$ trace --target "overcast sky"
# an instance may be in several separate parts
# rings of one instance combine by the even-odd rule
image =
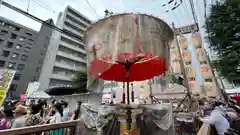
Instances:
[[[191,16],[189,0],[183,0],[184,2],[180,7],[173,11],[170,10],[174,5],[175,2],[180,2],[180,0],[176,0],[172,4],[168,5],[168,3],[164,8],[162,5],[167,3],[170,0],[88,0],[98,15],[96,15],[87,3],[86,0],[30,0],[29,9],[28,5],[29,0],[3,0],[25,11],[29,10],[29,13],[40,18],[46,20],[52,17],[55,23],[58,16],[59,12],[63,12],[66,6],[69,5],[71,6],[86,16],[93,21],[103,17],[104,15],[104,10],[107,9],[115,13],[130,12],[139,12],[143,13],[152,14],[155,16],[158,16],[170,24],[173,20],[177,26],[182,26],[193,23],[193,20]],[[36,30],[40,29],[41,24],[22,15],[4,6],[0,6],[0,15],[14,21],[27,26]],[[197,13],[200,18],[203,18],[204,9],[203,4],[203,0],[194,0],[196,8],[198,12]],[[210,3],[210,4],[212,0],[206,0]],[[164,12],[168,10],[171,12]]]
[[[175,2],[180,2],[180,0],[175,0],[171,5],[167,4],[165,7],[161,5],[168,3],[169,0],[88,0],[96,12],[96,14],[87,3],[86,0],[30,0],[29,4],[29,0],[3,0],[25,11],[27,11],[31,14],[41,19],[46,20],[52,18],[55,23],[59,12],[63,12],[66,6],[69,5],[77,10],[81,13],[88,17],[90,20],[95,21],[99,19],[104,17],[104,11],[107,9],[115,13],[132,12],[138,12],[150,14],[157,16],[169,24],[173,22],[175,23],[176,27],[180,27],[186,25],[193,24],[193,19],[191,14],[191,10],[189,0],[182,0],[184,1],[176,10],[172,11],[171,10]],[[0,6],[0,15],[6,18],[36,30],[40,30],[41,24],[18,13],[12,10],[5,7],[6,6]],[[204,23],[204,7],[203,0],[194,0],[195,7],[200,25],[201,27]],[[193,57],[193,64],[196,69],[199,70],[199,66],[196,62]],[[207,0],[207,5],[211,5],[213,0]],[[201,77],[198,77],[200,84],[203,81]],[[202,35],[204,35],[204,29],[201,30]],[[197,72],[198,76],[200,76],[200,72]],[[167,14],[166,10],[170,10]],[[28,2],[30,7],[28,9]],[[193,50],[190,48],[191,52]]]

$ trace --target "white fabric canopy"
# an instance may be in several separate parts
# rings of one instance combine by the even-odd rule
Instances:
[[[27,96],[27,98],[45,98],[46,99],[52,97],[50,96],[46,93],[43,91],[39,91],[34,93],[33,93]]]

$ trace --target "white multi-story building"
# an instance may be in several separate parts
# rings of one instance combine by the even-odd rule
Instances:
[[[67,6],[64,12],[59,14],[56,25],[64,31],[72,33],[74,35],[74,39],[72,36],[62,34],[55,30],[52,36],[50,43],[46,56],[39,80],[41,84],[39,90],[44,90],[49,88],[58,87],[70,87],[72,84],[72,79],[78,70],[84,70],[86,67],[86,52],[84,48],[83,38],[84,31],[92,22],[83,15],[74,9],[69,6]]]

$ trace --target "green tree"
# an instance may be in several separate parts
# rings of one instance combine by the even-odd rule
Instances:
[[[210,15],[207,19],[206,21],[207,31],[209,39],[210,44],[210,48],[217,54],[218,58],[214,64],[215,68],[219,71],[220,75],[224,77],[229,81],[239,85],[240,83],[240,66],[239,68],[240,62],[240,0],[227,0],[223,3],[216,3],[218,4],[212,6]]]
[[[74,84],[74,86],[78,88],[78,92],[81,93],[87,92],[86,85],[87,87],[87,71],[78,71],[75,76],[72,80]]]

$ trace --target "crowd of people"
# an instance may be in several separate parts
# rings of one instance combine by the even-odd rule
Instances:
[[[47,100],[40,100],[36,103],[32,102],[28,105],[25,104],[25,102],[15,102],[11,101],[6,103],[1,107],[0,112],[0,130],[4,130],[16,128],[20,128],[30,126],[32,126],[44,124],[50,124],[63,122],[71,120],[76,120],[80,117],[81,113],[80,109],[82,102],[80,101],[77,102],[77,106],[74,112],[70,112],[68,106],[68,102],[64,101],[60,101],[58,102],[55,100],[52,101],[51,104],[47,104]]]
[[[240,120],[240,108],[238,104],[235,101],[231,100],[229,101],[227,105],[226,103],[220,101],[220,100],[211,101],[204,100],[206,101],[199,101],[200,108],[199,106],[200,117],[201,116],[202,116],[201,120],[202,122],[211,124],[215,128],[218,135],[225,135],[229,133],[229,129],[233,129],[235,132],[239,132],[238,124]]]

